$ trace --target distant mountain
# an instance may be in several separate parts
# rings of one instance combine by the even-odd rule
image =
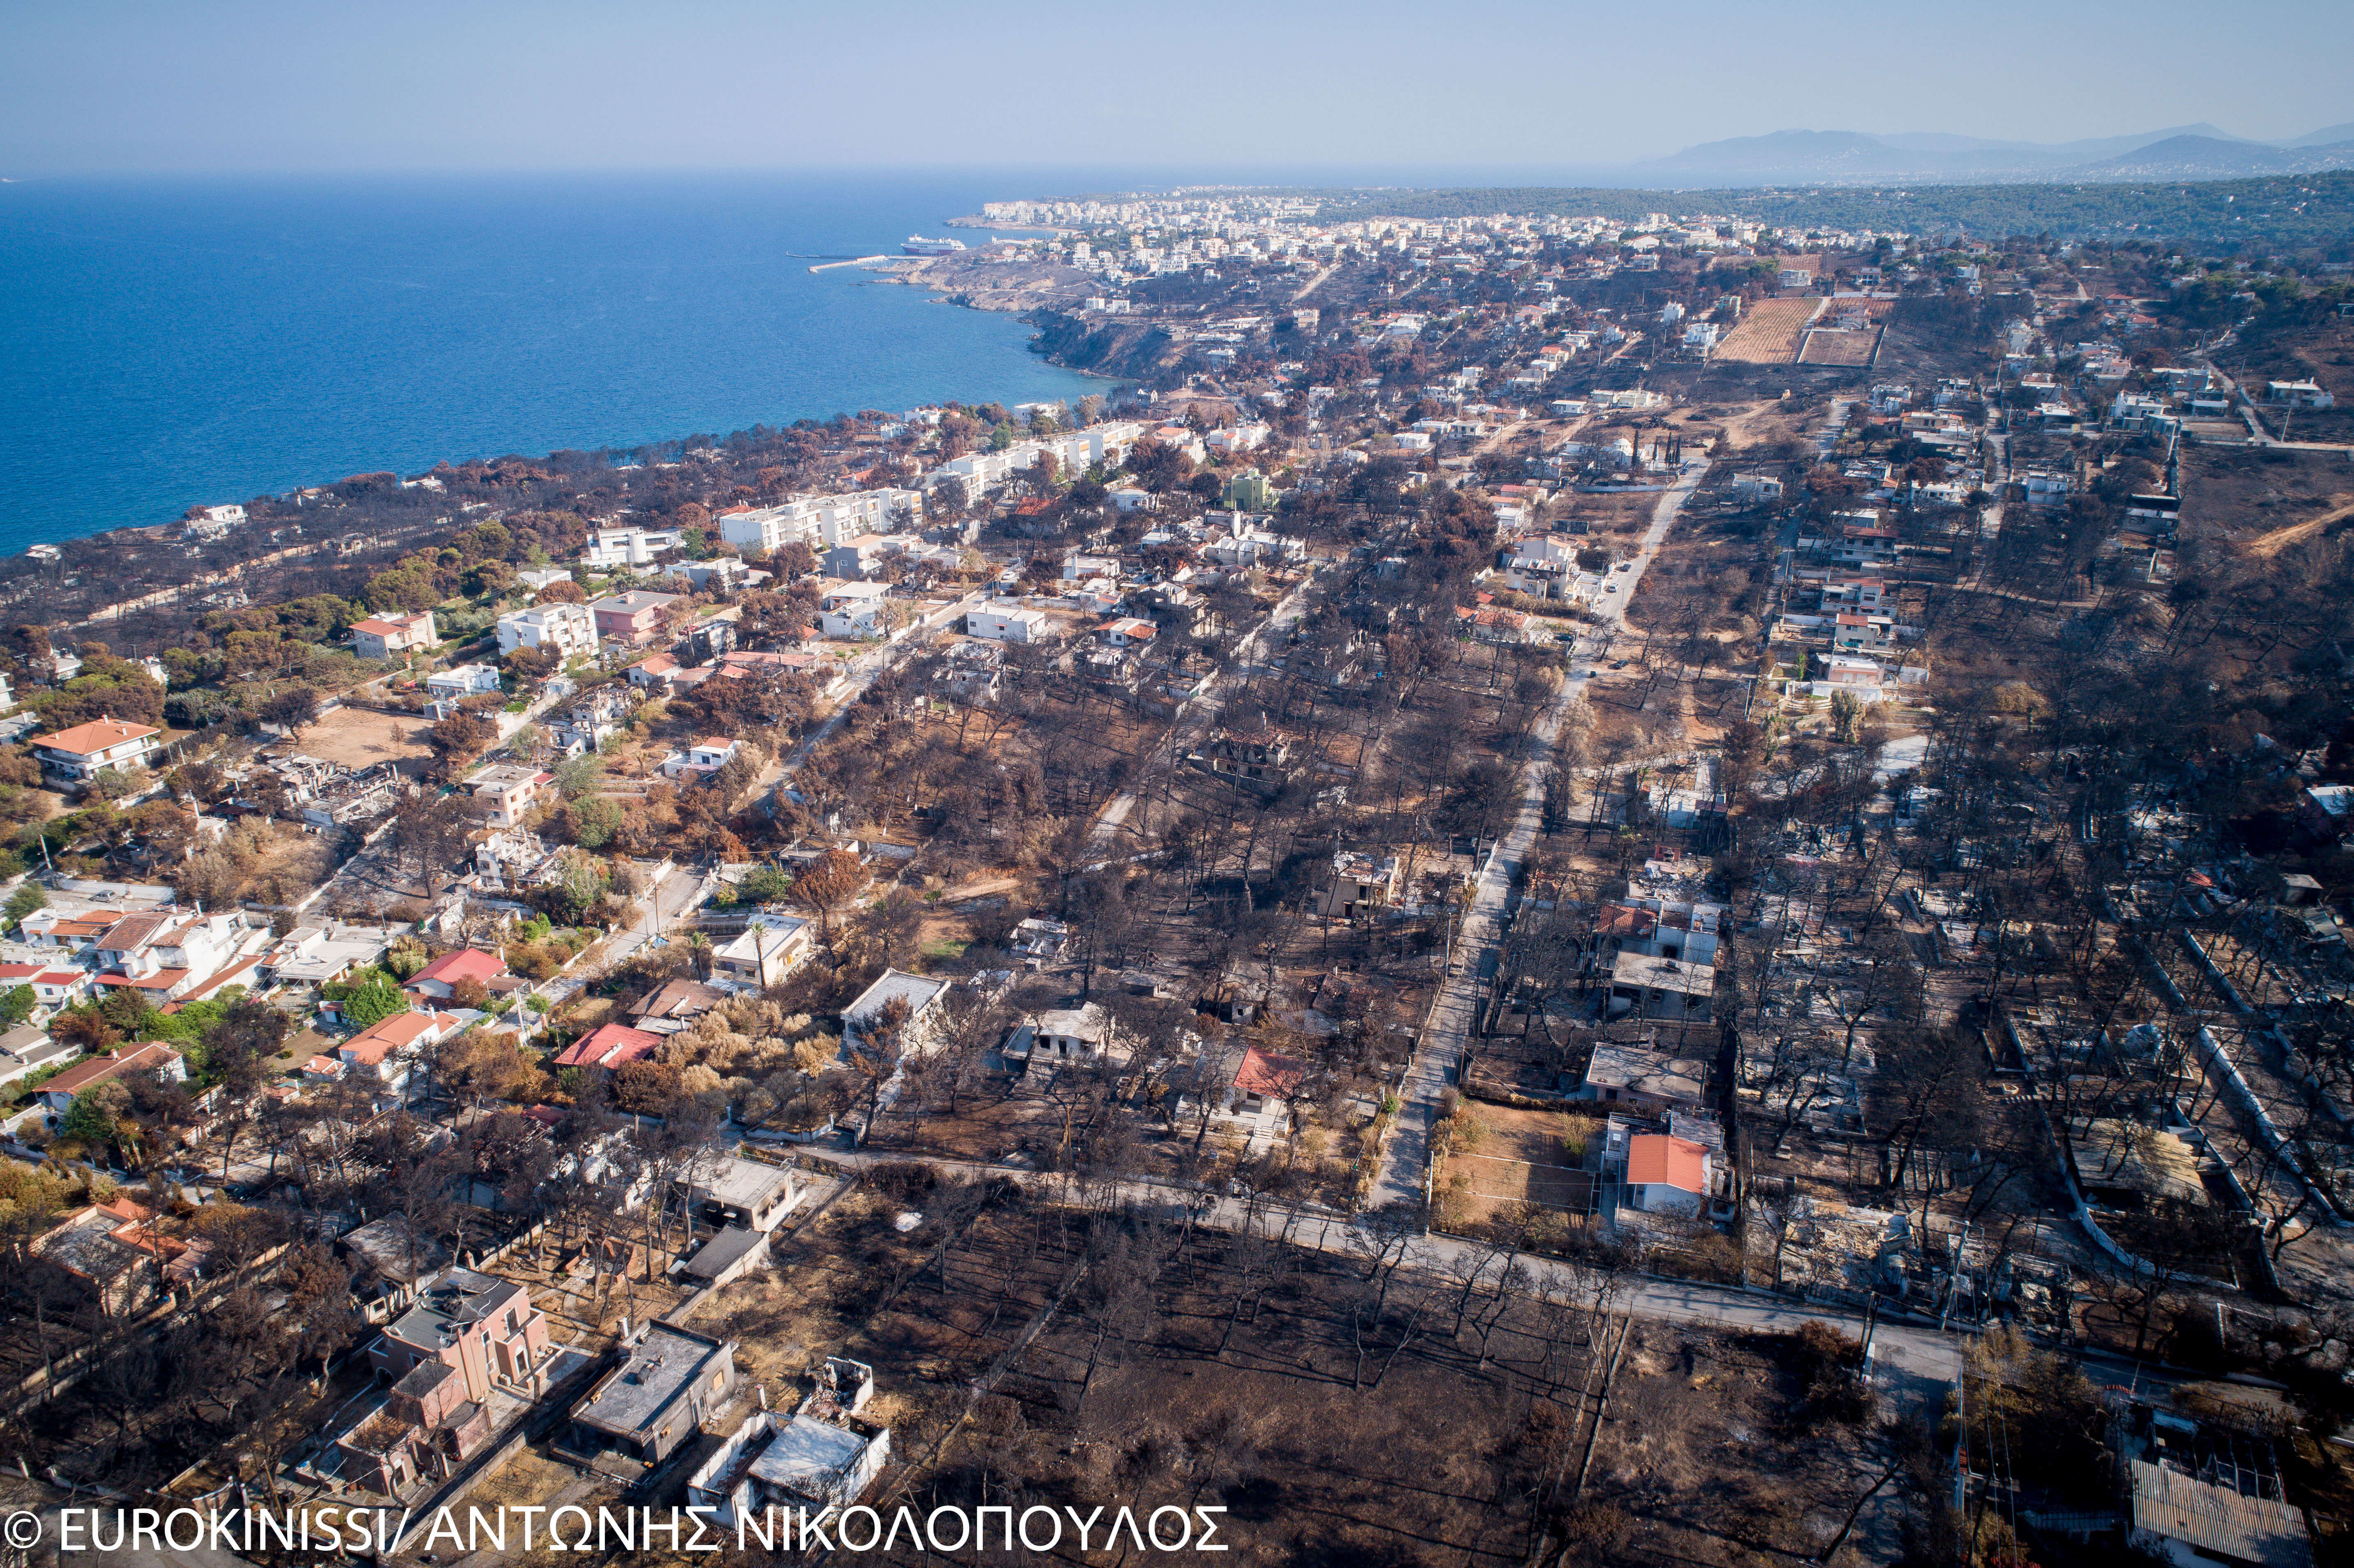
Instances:
[[[2333,144],[2303,146],[2292,149],[2188,135],[2174,137],[2139,148],[2117,157],[2059,173],[2055,177],[2122,181],[2236,179],[2303,173],[2354,165],[2354,138]]]
[[[1902,177],[1923,164],[1925,154],[1897,148],[1873,136],[1855,132],[1792,130],[1702,144],[1635,165],[1633,172],[1648,176],[1764,183],[1830,181],[1840,183]]]
[[[1857,132],[1794,130],[1699,144],[1617,171],[1624,176],[1671,186],[1893,184],[1996,184],[2024,180],[2116,181],[2248,178],[2349,166],[2344,146],[2354,142],[2354,125],[2329,128],[2287,144],[2253,142],[2203,122],[2131,135],[2042,144],[1928,132],[1877,135]]]

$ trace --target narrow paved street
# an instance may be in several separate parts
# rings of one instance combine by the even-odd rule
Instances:
[[[1466,911],[1414,1054],[1406,1065],[1397,1090],[1402,1103],[1386,1141],[1369,1202],[1373,1206],[1399,1203],[1420,1205],[1425,1199],[1430,1140],[1443,1092],[1455,1083],[1469,1040],[1481,985],[1501,946],[1503,917],[1521,862],[1529,853],[1540,826],[1544,788],[1560,725],[1573,705],[1583,700],[1591,664],[1585,674],[1574,668],[1532,731],[1522,780],[1524,798],[1511,830],[1494,848],[1478,880],[1472,904]],[[1636,556],[1626,570],[1612,574],[1618,591],[1606,599],[1599,633],[1606,636],[1623,627],[1626,608],[1684,503],[1707,471],[1703,461],[1660,497]]]

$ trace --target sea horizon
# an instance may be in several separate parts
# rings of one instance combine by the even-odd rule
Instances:
[[[177,518],[189,505],[239,502],[368,471],[422,472],[443,461],[640,447],[871,408],[1072,398],[1114,383],[1051,364],[1027,348],[1034,329],[1015,316],[969,310],[854,268],[811,273],[816,261],[898,251],[905,238],[1041,185],[1036,171],[921,173],[97,176],[27,181],[0,187],[0,260],[12,284],[0,304],[0,440],[13,458],[0,471],[0,552]]]

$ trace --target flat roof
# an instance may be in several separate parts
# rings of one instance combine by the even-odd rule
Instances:
[[[684,1266],[684,1272],[698,1277],[714,1278],[767,1241],[767,1233],[730,1224],[704,1245]]]
[[[652,1422],[724,1351],[720,1342],[658,1321],[651,1326],[638,1342],[622,1352],[622,1361],[572,1408],[572,1418],[592,1428],[631,1438]]]
[[[779,1190],[791,1185],[792,1171],[735,1156],[722,1156],[707,1173],[690,1179],[691,1190],[703,1199],[733,1207],[755,1209]]]
[[[867,1440],[849,1429],[804,1415],[795,1415],[789,1420],[773,1422],[768,1444],[749,1467],[748,1474],[771,1486],[815,1499],[822,1498],[832,1478],[846,1472],[856,1464],[865,1450]]]
[[[1615,957],[1612,972],[1613,986],[1639,987],[1689,996],[1708,997],[1715,990],[1713,967],[1623,950]]]
[[[947,989],[949,982],[887,968],[843,1013],[845,1022],[864,1022],[894,998],[906,1001],[912,1015],[918,1014]]]

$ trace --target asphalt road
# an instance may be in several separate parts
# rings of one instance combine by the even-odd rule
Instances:
[[[1741,1331],[1792,1331],[1807,1321],[1822,1321],[1860,1338],[1865,1328],[1861,1313],[1734,1287],[1622,1273],[1605,1305],[1640,1319]],[[1121,1194],[1132,1202],[1193,1205],[1196,1224],[1237,1233],[1248,1225],[1320,1252],[1371,1259],[1378,1244],[1354,1219],[1332,1213],[1288,1211],[1269,1203],[1253,1209],[1243,1197],[1217,1197],[1167,1183],[1141,1180],[1126,1184]],[[1452,1287],[1477,1263],[1479,1280],[1491,1288],[1500,1271],[1515,1263],[1535,1281],[1550,1281],[1557,1294],[1591,1301],[1597,1277],[1565,1262],[1522,1253],[1507,1258],[1490,1246],[1437,1234],[1412,1239],[1402,1265],[1412,1275]],[[1895,1378],[1949,1383],[1957,1374],[1967,1332],[1882,1319],[1871,1330],[1873,1362]],[[1018,1167],[928,1159],[927,1164],[976,1177],[1011,1176],[1031,1187],[1051,1189],[1059,1179]],[[855,1168],[906,1158],[888,1150],[828,1151],[822,1158]],[[2114,1374],[2120,1382],[2132,1372],[2121,1365]]]
[[[1469,1041],[1483,976],[1498,959],[1511,885],[1541,825],[1543,794],[1559,726],[1573,705],[1583,700],[1591,665],[1582,673],[1575,667],[1532,728],[1522,779],[1522,802],[1513,824],[1485,863],[1449,953],[1448,971],[1438,982],[1423,1030],[1396,1089],[1402,1103],[1384,1146],[1382,1164],[1373,1187],[1372,1206],[1424,1202],[1431,1138],[1442,1094],[1456,1082]],[[1606,596],[1599,632],[1606,637],[1622,628],[1627,606],[1680,512],[1707,471],[1703,461],[1659,498],[1652,521],[1627,570],[1611,573],[1618,591]]]

